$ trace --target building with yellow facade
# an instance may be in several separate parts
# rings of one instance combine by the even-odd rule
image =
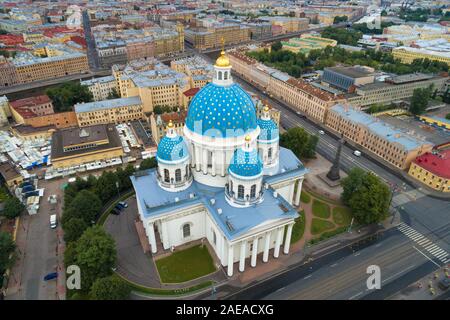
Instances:
[[[371,153],[381,158],[391,165],[402,170],[407,170],[414,159],[421,155],[431,151],[433,145],[427,141],[404,132],[389,125],[379,119],[347,105],[337,104],[329,110],[325,123],[333,132],[338,133],[358,146],[362,151]]]
[[[428,59],[434,61],[438,61],[446,63],[450,66],[450,44],[446,39],[445,42],[433,41],[429,41],[429,45],[421,48],[401,46],[393,49],[392,53],[395,59],[400,59],[402,63],[410,64],[416,59]]]
[[[409,175],[427,186],[441,192],[450,192],[450,143],[438,146],[431,151],[424,154],[418,157],[412,162],[408,172]]]
[[[207,27],[191,28],[185,30],[185,39],[196,48],[202,50],[216,48],[220,48],[222,44],[222,38],[227,45],[244,43],[251,40],[250,28],[244,25],[232,24],[215,24]]]
[[[119,135],[114,125],[95,125],[89,127],[65,129],[57,130],[54,134],[52,138],[51,154],[52,164],[54,168],[67,168],[97,161],[104,161],[123,156],[124,153]]]

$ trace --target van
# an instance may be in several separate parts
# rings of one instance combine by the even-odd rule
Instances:
[[[356,149],[353,153],[355,156],[360,157],[361,156],[361,152],[357,150]]]
[[[50,227],[53,229],[57,227],[57,218],[56,214],[54,214],[50,216]]]

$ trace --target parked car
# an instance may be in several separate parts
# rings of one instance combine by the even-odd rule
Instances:
[[[58,273],[57,272],[53,272],[51,273],[50,273],[45,276],[44,277],[44,281],[48,281],[54,279],[56,279],[58,275]]]
[[[57,227],[57,215],[55,214],[51,215],[50,216],[50,226],[53,230],[54,229]]]
[[[318,131],[320,135],[324,135],[326,133],[322,130],[320,130]]]
[[[355,156],[360,157],[361,156],[361,152],[357,150],[356,149],[353,153]]]
[[[439,282],[438,285],[441,290],[445,291],[449,289],[450,285],[450,278],[445,278]]]
[[[121,211],[119,209],[115,208],[114,207],[111,211],[111,214],[118,215],[120,215]]]
[[[117,203],[124,208],[127,208],[128,207],[128,203],[124,201],[120,201],[122,202]]]
[[[123,207],[119,204],[115,204],[117,205],[113,208],[118,210],[121,211],[123,210]]]

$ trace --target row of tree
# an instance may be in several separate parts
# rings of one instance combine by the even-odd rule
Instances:
[[[87,86],[83,86],[78,82],[66,82],[58,86],[47,89],[46,93],[52,101],[56,112],[60,112],[71,111],[75,104],[84,102],[85,103],[93,101],[93,95],[89,90]]]
[[[315,135],[311,135],[306,132],[303,128],[299,127],[295,127],[288,130],[280,136],[280,145],[291,150],[298,158],[305,159],[310,159],[315,157],[315,152],[318,141],[318,137]]]
[[[132,186],[130,176],[136,171],[131,164],[124,169],[120,167],[113,171],[104,171],[101,176],[97,178],[91,175],[86,179],[77,178],[75,182],[68,184],[64,191],[64,206],[62,218],[62,225],[67,246],[64,257],[65,266],[76,265],[81,269],[81,287],[80,292],[71,294],[72,299],[82,298],[87,296],[91,299],[112,300],[126,299],[130,292],[129,286],[111,271],[115,268],[117,254],[114,239],[100,226],[94,224],[98,218],[104,205],[114,198],[121,192],[129,190]],[[139,167],[140,170],[156,167],[156,158],[149,158],[142,161]]]

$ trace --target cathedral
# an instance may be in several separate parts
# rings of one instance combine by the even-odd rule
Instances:
[[[299,215],[295,206],[299,205],[303,179],[307,170],[297,157],[289,150],[279,146],[279,129],[271,118],[268,107],[264,108],[261,117],[257,117],[254,102],[249,94],[233,81],[231,74],[232,67],[224,51],[214,64],[214,79],[194,96],[190,104],[182,136],[178,135],[172,123],[168,123],[167,132],[158,145],[157,154],[158,168],[138,172],[131,178],[136,194],[138,211],[153,253],[157,253],[157,240],[162,243],[163,250],[169,250],[192,241],[203,239],[209,242],[222,266],[226,268],[228,276],[233,276],[233,265],[237,262],[240,273],[245,270],[247,258],[251,267],[256,267],[258,254],[262,254],[262,261],[267,262],[270,256],[278,258],[281,250],[288,255],[292,230],[295,220]]]

